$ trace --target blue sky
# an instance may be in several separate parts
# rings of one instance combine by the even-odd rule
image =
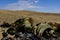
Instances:
[[[28,10],[41,12],[47,12],[60,13],[60,0],[0,0],[0,10]]]

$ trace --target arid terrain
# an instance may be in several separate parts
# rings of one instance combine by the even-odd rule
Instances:
[[[44,21],[49,22],[51,22],[49,21],[54,22],[60,22],[60,14],[54,14],[50,13],[52,14],[40,12],[27,11],[24,10],[20,11],[14,11],[4,10],[0,10],[0,23],[2,23],[4,21],[11,23],[18,19],[24,17],[28,17],[26,18],[31,17],[33,18],[35,23],[42,22],[46,22]]]
[[[34,21],[34,23],[45,22],[60,22],[60,14],[54,14],[50,13],[52,14],[40,12],[27,11],[24,10],[20,11],[16,11],[4,10],[0,10],[0,24],[2,24],[5,20],[5,22],[12,23],[18,19],[21,18],[26,17],[24,18],[32,17]],[[0,39],[1,37],[1,31],[0,33]],[[0,28],[0,30],[1,30],[1,29]]]

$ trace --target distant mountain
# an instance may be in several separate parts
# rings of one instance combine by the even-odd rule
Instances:
[[[40,12],[36,12],[24,10],[13,11],[9,10],[0,10],[0,23],[2,23],[4,21],[11,23],[15,21],[20,18],[24,17],[29,18],[27,17],[32,17],[34,19],[34,23],[42,22],[46,22],[44,21],[48,22],[52,22],[50,21],[55,22],[60,22],[60,14],[48,13]]]

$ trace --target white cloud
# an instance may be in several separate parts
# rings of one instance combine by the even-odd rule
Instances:
[[[31,9],[36,8],[40,8],[38,9],[43,8],[45,7],[43,7],[34,5],[33,1],[34,2],[38,2],[40,0],[32,0],[34,1],[30,0],[19,0],[18,2],[9,4],[5,7],[5,9],[14,10],[23,10],[31,8]]]
[[[35,3],[36,1],[36,3],[40,1],[38,0],[34,0]]]

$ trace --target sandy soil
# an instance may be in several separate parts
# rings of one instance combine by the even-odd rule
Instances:
[[[4,21],[10,23],[12,23],[18,19],[24,17],[29,18],[27,17],[32,17],[34,21],[34,23],[45,22],[60,22],[60,14],[47,14],[46,12],[46,14],[42,12],[38,12],[26,11],[14,11],[4,10],[0,10],[0,24],[4,23],[2,22]],[[0,39],[2,35],[1,36],[1,32],[0,33]],[[1,30],[1,29],[0,27],[0,32]]]

